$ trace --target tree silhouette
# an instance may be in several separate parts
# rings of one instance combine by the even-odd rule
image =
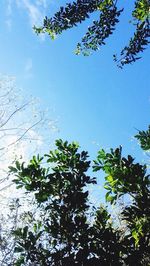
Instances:
[[[54,16],[50,18],[46,17],[45,18],[41,27],[34,27],[37,34],[42,33],[48,33],[53,40],[56,35],[60,34],[64,31],[76,26],[84,21],[88,18],[91,13],[99,13],[99,18],[93,22],[93,23],[88,29],[81,42],[77,44],[76,53],[77,55],[81,53],[86,56],[86,55],[90,55],[92,51],[98,50],[100,46],[104,45],[107,38],[112,34],[115,29],[116,25],[119,21],[119,17],[124,10],[124,6],[121,10],[119,7],[119,1],[113,0],[78,0],[66,4],[66,6],[62,6],[59,11],[54,14]],[[135,29],[133,37],[129,40],[129,44],[125,46],[122,50],[119,58],[114,54],[114,59],[117,63],[118,66],[122,68],[126,64],[132,63],[141,58],[141,54],[149,44],[150,30],[150,0],[135,0],[134,3],[134,9],[132,12],[132,25],[134,25]]]
[[[88,186],[97,184],[96,178],[92,177],[88,174],[91,163],[88,159],[88,153],[84,151],[79,151],[79,145],[74,142],[70,144],[57,139],[56,144],[57,149],[42,157],[38,156],[31,159],[28,165],[17,161],[15,167],[10,167],[10,171],[17,177],[14,180],[18,188],[24,187],[28,195],[33,193],[38,207],[38,211],[42,215],[37,217],[34,221],[22,228],[19,228],[14,232],[17,239],[15,250],[19,256],[15,265],[65,265],[90,265],[115,265],[149,265],[150,261],[149,251],[150,247],[150,221],[149,208],[150,204],[149,177],[147,166],[135,162],[132,156],[122,157],[122,148],[111,149],[109,153],[102,150],[98,152],[98,155],[92,166],[94,173],[102,169],[106,175],[104,187],[107,191],[106,196],[106,203],[115,206],[124,198],[124,204],[120,210],[120,218],[121,223],[116,222],[117,216],[113,218],[107,207],[100,204],[98,207],[94,206],[88,200],[89,192]],[[141,132],[138,133],[137,138],[141,137]],[[45,161],[45,167],[42,166]]]

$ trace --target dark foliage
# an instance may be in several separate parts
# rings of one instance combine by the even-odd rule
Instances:
[[[137,135],[135,137],[139,140],[141,147],[144,151],[146,151],[150,150],[150,127],[149,125],[148,130],[144,131],[139,131]]]
[[[94,21],[92,26],[89,27],[87,32],[80,43],[77,44],[76,54],[90,55],[91,51],[95,51],[99,49],[100,46],[105,44],[105,40],[112,34],[115,29],[116,24],[119,22],[119,17],[123,9],[119,10],[118,7],[118,1],[114,0],[78,0],[71,3],[67,3],[65,7],[60,7],[60,10],[54,14],[52,18],[45,17],[42,27],[38,28],[34,27],[36,33],[48,33],[53,40],[56,35],[60,34],[64,31],[75,26],[79,23],[81,23],[89,17],[90,13],[96,12],[100,13],[98,20]],[[129,43],[121,52],[121,58],[118,59],[116,55],[114,55],[114,59],[117,63],[117,65],[121,68],[126,64],[132,63],[141,58],[141,56],[139,56],[149,44],[150,30],[150,0],[136,0],[134,9],[132,13],[132,21],[135,27],[134,35],[129,42]]]
[[[126,158],[122,156],[122,148],[120,147],[107,153],[103,150],[99,151],[97,158],[94,162],[93,169],[94,172],[102,169],[106,174],[104,187],[107,191],[106,196],[106,202],[116,206],[120,199],[124,197],[130,198],[130,201],[125,200],[124,205],[121,209],[120,215],[121,223],[117,223],[112,218],[106,206],[95,207],[90,204],[88,199],[89,191],[87,185],[96,185],[96,178],[88,176],[88,172],[91,163],[88,159],[88,153],[84,151],[79,152],[79,146],[74,142],[70,144],[57,139],[56,143],[57,149],[50,152],[42,158],[38,156],[33,158],[27,166],[21,163],[17,162],[15,167],[10,167],[10,170],[15,174],[16,178],[14,181],[18,187],[24,187],[27,193],[34,192],[35,198],[38,205],[38,209],[43,211],[42,222],[37,219],[32,223],[23,228],[19,228],[14,232],[17,239],[15,250],[19,257],[15,264],[16,266],[23,265],[34,265],[39,266],[58,265],[63,266],[72,265],[93,266],[100,265],[104,266],[129,265],[149,265],[150,261],[150,221],[149,208],[150,204],[149,177],[146,166],[135,162],[130,154]],[[47,158],[46,167],[43,167],[43,159]],[[122,221],[124,224],[124,229],[122,226]]]

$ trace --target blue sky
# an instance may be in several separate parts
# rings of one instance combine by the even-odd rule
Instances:
[[[51,41],[47,36],[39,37],[33,31],[31,26],[39,24],[44,15],[52,14],[58,9],[59,5],[67,1],[29,0],[1,0],[0,15],[0,73],[15,76],[18,87],[19,86],[30,95],[40,98],[42,108],[49,109],[49,113],[50,119],[58,120],[59,133],[56,133],[56,138],[62,138],[70,141],[74,140],[79,142],[82,148],[89,150],[93,158],[96,154],[96,151],[100,148],[104,148],[115,147],[122,144],[125,152],[140,156],[139,150],[132,138],[136,132],[135,128],[140,129],[146,129],[150,121],[150,81],[149,77],[150,63],[150,48],[144,52],[142,60],[121,70],[117,68],[112,59],[112,54],[120,50],[127,44],[129,36],[131,36],[133,29],[130,30],[130,24],[126,24],[130,19],[130,3],[126,4],[125,12],[121,17],[115,33],[107,41],[107,45],[89,57],[75,56],[73,52],[77,43],[85,33],[90,21],[88,21],[76,28],[68,31],[59,36],[55,41]]]

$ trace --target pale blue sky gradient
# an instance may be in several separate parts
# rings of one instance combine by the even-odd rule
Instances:
[[[120,17],[121,23],[118,25],[114,35],[107,40],[107,45],[103,47],[97,52],[90,57],[76,56],[73,52],[77,43],[85,33],[90,21],[88,21],[74,29],[68,31],[59,36],[55,41],[51,41],[49,37],[45,36],[44,40],[33,32],[31,25],[35,22],[39,21],[43,15],[53,14],[59,6],[59,3],[65,3],[65,1],[56,1],[57,5],[52,1],[36,1],[22,0],[18,1],[14,0],[10,1],[2,0],[0,11],[0,74],[15,75],[17,81],[17,85],[22,87],[26,92],[36,97],[40,98],[42,107],[54,110],[54,119],[58,119],[58,123],[59,133],[56,134],[56,138],[62,138],[70,141],[74,140],[79,142],[82,148],[89,150],[93,158],[96,154],[96,151],[100,148],[104,148],[115,147],[121,144],[124,148],[125,153],[135,154],[140,157],[139,149],[131,139],[136,132],[135,128],[140,129],[146,129],[150,121],[150,48],[145,51],[141,60],[131,66],[127,66],[122,70],[118,69],[112,59],[112,54],[118,52],[127,44],[129,36],[131,36],[130,26],[126,24],[130,18],[126,15],[130,14],[129,4],[126,5],[125,13]]]

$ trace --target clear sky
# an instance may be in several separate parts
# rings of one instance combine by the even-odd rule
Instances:
[[[59,36],[55,41],[51,41],[47,36],[39,37],[33,32],[32,27],[34,24],[39,25],[41,20],[44,15],[51,15],[58,9],[59,5],[67,1],[41,0],[1,0],[0,13],[0,74],[12,75],[16,77],[17,85],[22,87],[26,92],[36,97],[40,98],[43,108],[55,111],[49,114],[51,119],[58,119],[58,124],[59,132],[56,137],[71,141],[73,140],[78,141],[83,149],[87,149],[94,157],[99,148],[104,148],[115,147],[121,144],[124,148],[125,152],[138,155],[139,151],[136,148],[136,143],[130,141],[138,129],[146,129],[150,121],[150,48],[145,51],[142,59],[133,65],[127,66],[122,70],[118,69],[112,59],[112,54],[118,52],[128,43],[128,39],[132,34],[132,29],[130,32],[130,24],[126,24],[130,19],[130,6],[126,3],[125,13],[121,16],[120,21],[113,36],[107,40],[107,45],[103,47],[97,52],[90,57],[76,56],[73,52],[77,43],[85,33],[90,20],[74,29],[68,31]]]

